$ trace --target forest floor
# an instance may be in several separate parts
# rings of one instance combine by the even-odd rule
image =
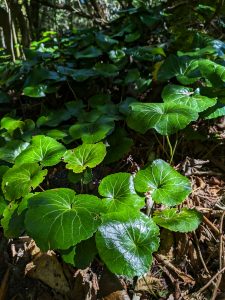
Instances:
[[[223,142],[225,138],[225,126],[224,122],[209,128],[209,132],[217,135],[218,139],[215,143],[211,142],[202,142],[198,140],[185,143],[182,155],[183,159],[176,164],[175,168],[188,177],[192,183],[192,193],[182,205],[199,210],[203,215],[203,222],[196,231],[188,234],[173,233],[166,230],[161,230],[161,246],[158,252],[154,256],[154,261],[150,272],[142,277],[129,280],[123,277],[118,277],[109,272],[97,258],[90,267],[84,270],[79,270],[63,263],[58,254],[52,251],[43,254],[31,238],[27,236],[23,236],[18,239],[7,240],[0,230],[0,300],[48,300],[53,299],[60,300],[64,299],[71,300],[93,300],[97,299],[112,300],[123,300],[166,299],[170,300],[187,299],[215,299],[220,300],[225,299],[225,237],[223,225],[225,218],[225,151]]]

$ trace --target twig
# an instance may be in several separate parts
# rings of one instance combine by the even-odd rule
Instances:
[[[219,254],[219,258],[220,270],[223,269],[224,265],[224,242],[222,236],[223,238],[223,224],[225,213],[225,211],[224,211],[221,217],[220,226],[220,241]],[[217,295],[218,290],[221,282],[222,276],[222,274],[219,274],[215,287],[213,291],[213,294],[211,300],[215,300]]]
[[[191,275],[186,274],[177,268],[164,256],[160,254],[155,254],[156,259],[160,261],[162,263],[167,267],[173,271],[176,275],[186,283],[188,283],[194,285],[195,283],[194,279],[190,276]]]
[[[199,294],[205,291],[213,282],[217,277],[225,271],[225,267],[223,268],[214,275],[208,282],[208,283],[203,286],[196,294]]]
[[[198,239],[195,232],[194,231],[194,236],[198,252],[200,259],[204,268],[207,274],[208,273],[210,276],[210,273],[206,265],[202,255]]]
[[[212,230],[213,231],[218,235],[220,235],[220,231],[208,218],[203,215],[203,220]],[[225,236],[223,235],[222,234],[222,238],[225,242]]]

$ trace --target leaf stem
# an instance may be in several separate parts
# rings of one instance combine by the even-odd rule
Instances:
[[[170,159],[169,163],[172,164],[174,155],[175,153],[176,148],[178,143],[178,139],[176,138],[175,144],[173,148],[168,135],[166,135],[167,142],[169,147],[170,153]]]

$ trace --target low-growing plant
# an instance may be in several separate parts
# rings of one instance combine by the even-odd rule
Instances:
[[[3,62],[1,69],[1,79],[0,104],[4,109],[0,125],[0,168],[1,184],[0,206],[1,224],[7,237],[13,238],[25,233],[29,234],[43,251],[55,248],[66,262],[81,268],[90,264],[97,254],[113,273],[129,276],[140,276],[149,270],[154,252],[158,250],[160,243],[160,227],[179,232],[187,232],[195,230],[201,222],[201,214],[196,210],[181,205],[191,192],[191,181],[173,168],[172,164],[179,139],[195,121],[212,119],[225,115],[225,109],[223,93],[225,79],[223,58],[225,45],[192,30],[192,42],[174,54],[162,43],[157,41],[158,34],[169,34],[161,23],[169,22],[169,18],[142,7],[122,12],[112,23],[109,29],[101,30],[86,29],[60,38],[54,33],[54,39],[47,35],[44,40],[36,42],[26,51],[27,59],[13,64]],[[139,158],[138,163],[132,160],[143,143],[150,152],[152,144],[159,142],[167,156],[169,163],[161,159],[145,157]],[[154,45],[149,45],[149,30],[153,37]],[[155,97],[151,97],[155,86],[160,87]],[[127,167],[125,158],[130,156],[131,168]],[[168,146],[159,141],[165,138]],[[204,46],[199,47],[199,39]],[[171,142],[175,137],[175,145]]]

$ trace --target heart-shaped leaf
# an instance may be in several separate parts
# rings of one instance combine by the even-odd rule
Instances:
[[[98,48],[93,46],[89,46],[89,47],[81,51],[75,53],[74,55],[76,59],[83,59],[90,58],[94,58],[98,57],[102,55],[102,51]]]
[[[118,71],[119,71],[117,67],[118,66],[112,65],[114,64],[102,63],[97,63],[94,68],[94,72],[95,71],[100,75],[104,77],[113,77],[118,75]]]
[[[16,164],[31,163],[39,162],[44,166],[52,166],[58,164],[66,150],[66,149],[62,144],[58,142],[54,139],[53,138],[42,135],[37,135],[32,138],[32,140],[31,145],[24,150],[16,159]]]
[[[40,166],[38,164],[34,163],[32,164],[27,164],[15,165],[11,168],[7,170],[5,174],[3,176],[2,185],[2,189],[6,199],[7,199],[11,201],[27,195],[31,190],[32,188],[34,189],[43,181],[45,176],[46,176],[48,171],[46,170],[42,170]]]
[[[105,138],[114,128],[115,124],[113,123],[115,122],[110,119],[104,118],[99,118],[97,121],[88,123],[87,122],[83,123],[78,123],[70,127],[69,130],[70,135],[75,139],[82,139],[83,143],[89,143],[89,144],[98,142]]]
[[[14,163],[15,160],[17,156],[29,146],[29,143],[18,140],[13,140],[9,142],[3,147],[0,147],[0,159],[5,161],[7,162]]]
[[[216,87],[224,87],[225,77],[225,67],[212,61],[208,59],[200,59],[198,63],[199,69],[203,77],[204,77],[208,80]]]
[[[102,203],[97,196],[81,194],[76,196],[73,190],[65,188],[60,188],[46,191],[38,194],[29,199],[28,205],[28,209],[25,220],[26,227],[29,233],[43,250],[54,249],[67,249],[70,247],[75,245],[81,241],[90,238],[101,223],[100,213],[102,212]]]
[[[139,132],[144,133],[148,130],[153,128],[159,133],[163,135],[169,135],[178,131],[184,128],[192,121],[197,120],[198,116],[198,113],[186,105],[178,104],[171,102],[165,103],[133,103],[130,105],[132,110],[127,120],[128,126],[135,130]]]
[[[81,145],[76,148],[75,149],[66,151],[63,158],[66,163],[66,167],[67,169],[71,169],[76,173],[80,173],[84,171],[87,167],[92,168],[93,168],[102,162],[106,154],[106,147],[102,142],[95,144],[85,144]]]
[[[160,226],[175,232],[188,232],[193,231],[197,229],[202,220],[202,215],[198,211],[191,209],[184,208],[179,212],[178,213],[176,208],[171,208],[173,209],[168,209],[161,211],[156,211],[154,214],[153,220]]]
[[[130,277],[139,276],[149,271],[150,266],[152,262],[152,253],[158,250],[159,244],[159,229],[151,219],[141,213],[132,213],[128,210],[125,212],[105,214],[103,223],[99,228],[96,234],[96,244],[101,258],[105,263],[110,271],[114,273]]]
[[[173,55],[169,55],[160,68],[157,75],[157,79],[161,81],[166,81],[176,76],[178,81],[182,84],[190,84],[195,82],[200,76],[200,74],[197,68],[198,68],[198,61],[193,59],[186,56],[183,56],[179,57],[175,55],[171,54]]]
[[[144,199],[136,194],[134,187],[133,178],[129,173],[117,173],[110,175],[106,176],[101,182],[99,186],[99,194],[104,197],[104,201],[105,201],[108,212],[113,212],[121,210],[139,209],[144,206]]]
[[[152,165],[143,170],[140,170],[136,175],[134,181],[135,185],[135,189],[139,192],[145,193],[147,192],[151,192],[152,199],[157,203],[161,203],[168,206],[171,206],[179,204],[186,198],[191,191],[190,181],[185,177],[180,174],[175,170],[166,162],[160,159],[153,161]]]
[[[186,87],[177,85],[171,85],[173,84],[169,85],[168,85],[163,89],[162,96],[164,102],[173,102],[179,104],[183,104],[189,107],[198,112],[201,112],[212,106],[216,104],[216,98],[209,98],[205,96],[200,95],[199,93],[195,91],[191,88]]]

